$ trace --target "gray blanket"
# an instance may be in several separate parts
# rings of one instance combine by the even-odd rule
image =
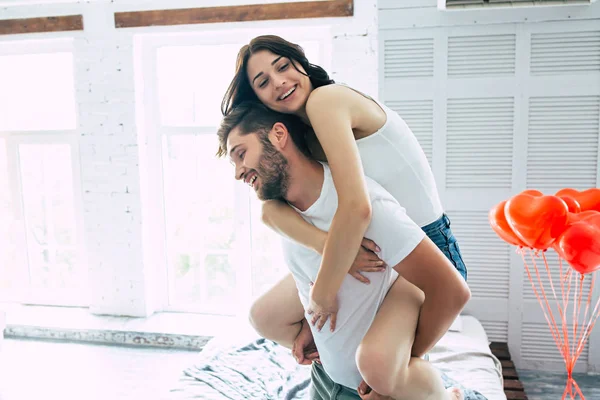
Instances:
[[[258,339],[250,343],[222,349],[204,355],[198,363],[192,367],[185,369],[184,376],[180,379],[179,384],[171,393],[179,399],[191,399],[216,400],[228,399],[235,400],[250,399],[273,400],[277,399],[294,400],[309,400],[310,367],[298,365],[290,354],[289,350],[270,341],[263,339]],[[475,391],[466,389],[446,375],[442,374],[446,387],[462,387],[465,391],[465,400],[487,400],[484,396]]]

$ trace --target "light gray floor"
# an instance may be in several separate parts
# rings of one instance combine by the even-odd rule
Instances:
[[[0,353],[0,400],[7,400],[132,400],[139,399],[150,400],[163,398],[185,367],[192,364],[197,357],[198,352],[149,348],[122,347],[105,345],[12,339],[5,338]]]
[[[566,382],[566,373],[555,373],[524,370],[517,371],[520,379],[523,384],[529,400],[561,400]],[[600,400],[600,375],[574,374],[574,377],[582,392],[586,400]],[[582,400],[579,396],[575,399]],[[571,399],[568,395],[566,399]]]
[[[66,343],[58,341],[45,341],[5,338],[0,353],[0,400],[141,400],[163,399],[185,367],[194,363],[198,356],[198,352],[152,348],[140,348],[78,343]],[[530,400],[560,400],[565,386],[565,374],[522,370],[518,372]],[[575,377],[587,400],[600,400],[600,376],[579,374]]]

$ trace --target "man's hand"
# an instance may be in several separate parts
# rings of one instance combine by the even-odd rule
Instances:
[[[317,327],[318,331],[320,331],[330,317],[330,329],[332,333],[335,328],[338,309],[337,294],[329,295],[331,294],[321,295],[316,291],[315,292],[314,287],[311,283],[311,288],[309,298],[309,304],[307,309],[307,313],[312,316],[311,320],[311,324]]]
[[[314,342],[314,338],[307,321],[304,318],[302,322],[302,327],[295,340],[294,341],[292,349],[292,354],[298,363],[302,365],[311,365],[312,361],[320,363],[318,351]]]
[[[368,386],[364,380],[362,380],[357,390],[359,395],[361,399],[366,400],[394,400],[390,397],[381,395],[374,391]]]
[[[369,239],[363,238],[362,242],[357,255],[349,271],[349,274],[358,280],[366,284],[370,283],[369,279],[360,273],[362,272],[381,272],[386,270],[386,264],[379,257],[376,253],[380,250],[376,243]]]

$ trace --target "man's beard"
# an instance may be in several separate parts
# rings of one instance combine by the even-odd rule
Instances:
[[[260,200],[271,200],[275,199],[284,200],[289,186],[289,182],[288,163],[286,158],[272,145],[267,136],[259,138],[263,146],[263,150],[257,170],[258,174],[261,178],[261,186],[257,191],[257,195]]]

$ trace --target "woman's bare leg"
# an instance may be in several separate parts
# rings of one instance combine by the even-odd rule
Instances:
[[[411,350],[413,345],[420,309],[424,301],[424,295],[421,290],[400,276],[389,290],[372,324],[357,350],[356,357],[357,366],[365,382],[378,394],[391,397],[399,400],[451,400],[463,398],[460,392],[446,391],[439,372],[427,361],[416,357],[411,357]]]
[[[256,300],[251,307],[249,316],[250,322],[260,336],[273,341],[292,350],[293,343],[301,329],[304,316],[304,309],[299,299],[296,285],[292,276],[289,272],[284,278],[277,283],[268,291]]]
[[[429,351],[446,333],[471,297],[469,287],[447,257],[429,238],[425,237],[417,247],[405,258],[398,264],[394,268],[398,273],[425,293],[426,298],[420,311],[415,340],[412,350],[414,356],[421,357]]]

